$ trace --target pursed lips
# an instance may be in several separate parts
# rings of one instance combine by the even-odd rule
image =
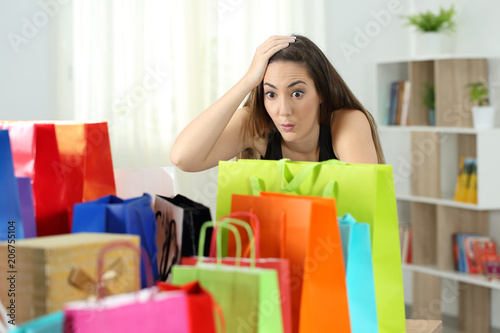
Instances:
[[[294,129],[295,125],[291,124],[287,124],[289,123],[285,124],[281,124],[281,128],[286,131],[290,131]]]

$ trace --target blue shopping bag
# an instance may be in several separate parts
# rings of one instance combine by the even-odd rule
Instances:
[[[18,185],[14,172],[13,160],[8,130],[0,130],[0,182],[1,186],[0,195],[0,241],[4,241],[9,239],[12,244],[12,240],[24,238],[24,233]]]
[[[378,324],[377,313],[373,267],[369,224],[356,222],[354,218],[349,214],[345,214],[339,221],[344,259],[346,270],[346,279],[348,299],[352,333],[379,333]]]
[[[93,201],[76,204],[74,205],[73,216],[72,232],[102,232],[126,234],[138,235],[141,239],[141,245],[147,252],[152,267],[154,280],[159,280],[157,256],[156,231],[157,227],[155,215],[151,206],[151,196],[146,193],[142,196],[125,200],[112,195],[105,196]],[[144,262],[141,263],[141,274],[142,288],[146,287],[146,278]]]
[[[8,330],[8,333],[62,333],[63,331],[64,314],[61,310],[53,313],[48,314],[29,321],[25,323],[14,329]]]

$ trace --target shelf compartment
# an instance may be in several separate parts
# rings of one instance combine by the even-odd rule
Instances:
[[[500,155],[491,151],[491,145],[500,141],[500,129],[479,131],[470,129],[454,130],[443,130],[439,128],[433,131],[425,131],[416,126],[403,129],[382,129],[380,136],[387,163],[393,165],[394,180],[397,199],[402,200],[426,203],[433,203],[446,206],[476,210],[500,210],[500,197],[497,192],[500,187],[500,180],[498,168],[500,164]],[[453,201],[459,169],[460,156],[477,157],[477,204]],[[427,130],[432,127],[422,127]]]
[[[436,232],[433,231],[437,229],[436,222],[436,205],[431,204],[412,202],[411,205],[411,223],[413,232],[412,243],[412,262],[421,265],[435,265],[437,262],[436,243],[437,244]]]
[[[434,61],[436,96],[436,126],[442,126],[465,127],[473,127],[471,109],[472,105],[470,102],[468,88],[465,86],[469,83],[479,81],[488,82],[488,65],[486,59],[443,59]]]
[[[441,206],[437,206],[437,268],[447,271],[450,271],[454,269],[453,235],[456,233],[476,233],[482,235],[489,235],[489,211],[477,211],[459,208]]]
[[[430,132],[413,132],[411,135],[411,163],[413,170],[411,185],[412,189],[411,191],[412,195],[423,196],[433,198],[440,198],[441,194],[441,184],[440,180],[441,160],[440,133]]]
[[[431,125],[428,116],[428,111],[423,102],[425,82],[434,85],[434,61],[417,61],[409,63],[409,75],[411,83],[411,92],[410,115],[409,124],[414,125]]]

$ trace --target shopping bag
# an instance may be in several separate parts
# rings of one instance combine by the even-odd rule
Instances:
[[[32,192],[31,179],[27,177],[16,177],[18,185],[21,213],[23,224],[24,237],[27,238],[37,237],[36,223],[34,213],[34,208],[33,197]]]
[[[70,229],[67,210],[68,206],[65,183],[58,169],[61,163],[54,125],[49,123],[19,122],[0,122],[0,129],[8,129],[14,163],[14,170],[17,177],[29,177],[32,181],[35,216],[38,236],[43,236],[69,233]]]
[[[277,271],[280,294],[280,300],[284,332],[287,333],[292,333],[292,309],[290,285],[290,269],[289,260],[282,258],[260,258],[259,247],[260,223],[257,215],[250,212],[234,212],[220,219],[222,221],[226,218],[249,218],[254,232],[256,250],[255,267],[273,269]],[[215,257],[216,239],[214,231],[211,238],[210,257],[201,259],[207,263],[216,263],[217,261]],[[182,265],[196,265],[199,257],[184,257],[180,260]],[[236,265],[236,258],[226,258],[221,259],[223,265]],[[242,258],[240,262],[240,266],[250,266],[250,259]]]
[[[221,326],[226,326],[223,324],[224,319],[219,307],[213,299],[212,295],[201,287],[197,281],[196,282],[188,283],[181,286],[176,286],[163,282],[158,282],[157,285],[160,291],[183,291],[187,294],[187,298],[190,326],[190,331],[193,332],[216,333],[217,329],[216,322],[214,316],[216,314],[218,315]],[[225,333],[225,328],[221,330]]]
[[[12,240],[24,238],[25,233],[24,232],[19,193],[17,181],[14,174],[13,162],[9,137],[8,131],[4,130],[0,130],[0,184],[2,184],[2,188],[0,192],[0,223],[1,227],[0,232],[0,241],[4,241],[10,239]]]
[[[156,168],[124,169],[115,169],[114,173],[116,188],[116,196],[125,199],[141,196],[144,192],[149,194],[153,197],[152,205],[154,208],[155,196],[160,195],[170,197],[174,195],[175,184],[174,167],[158,167]]]
[[[0,300],[6,305],[14,300],[14,305],[8,310],[13,312],[15,321],[18,325],[46,314],[62,310],[65,303],[77,300],[83,300],[94,297],[96,293],[92,289],[97,278],[96,267],[96,259],[101,248],[113,242],[120,241],[126,241],[134,244],[138,249],[140,245],[140,236],[106,233],[78,233],[22,239],[15,242],[15,261],[0,260],[0,291]],[[126,293],[135,290],[135,281],[141,278],[137,276],[139,264],[137,256],[129,251],[116,250],[106,256],[104,263],[103,278],[106,294],[113,294]],[[9,249],[7,242],[0,242],[0,257],[7,258],[8,254],[12,254],[12,245]],[[11,293],[7,293],[11,289],[16,289]],[[13,282],[16,288],[11,288]]]
[[[336,219],[335,199],[300,196],[261,192],[261,196],[241,195],[233,195],[231,210],[235,212],[246,211],[251,211],[258,216],[261,223],[260,234],[260,253],[263,258],[283,257],[289,260],[291,273],[290,281],[292,302],[292,326],[295,332],[327,332],[334,326],[337,332],[350,332],[349,315],[344,266],[339,229]],[[250,241],[242,237],[243,248]]]
[[[71,223],[73,204],[93,200],[108,195],[116,195],[111,150],[107,122],[54,122],[55,131],[60,158],[60,164],[55,163],[51,166],[57,171],[58,179],[64,181],[66,188],[66,192],[68,215]]]
[[[63,329],[64,315],[63,311],[59,311],[52,313],[39,317],[20,325],[16,325],[16,328],[8,330],[8,333],[63,333]]]
[[[339,221],[346,272],[346,278],[349,306],[349,312],[350,316],[352,333],[379,333],[378,327],[375,292],[373,268],[370,237],[369,225],[365,223],[357,223],[350,214],[345,214]]]
[[[109,332],[156,332],[160,329],[169,332],[190,333],[186,292],[159,292],[157,287],[150,287],[137,292],[103,297],[103,289],[99,280],[97,284],[98,298],[94,301],[83,301],[67,303],[64,308],[65,319],[64,328],[64,333]],[[117,247],[129,247],[138,253],[138,248],[124,242],[110,244],[99,252],[97,269],[99,277],[103,267],[102,260],[107,252]],[[148,270],[146,275],[147,279],[147,286],[152,286],[152,271]],[[148,261],[148,255],[143,251],[143,261]],[[139,281],[136,281],[136,288],[139,289]]]
[[[240,160],[236,162],[220,161],[219,166],[217,204],[217,218],[225,215],[231,211],[231,194],[257,194],[261,191],[276,192],[298,195],[333,196],[338,188],[336,204],[339,217],[348,212],[358,221],[368,223],[370,227],[379,331],[384,332],[405,332],[405,315],[397,213],[392,169],[391,165],[349,164],[334,160],[319,162],[293,162],[284,159],[277,161],[253,160]]]
[[[154,213],[151,207],[151,198],[148,193],[143,196],[125,200],[112,195],[103,197],[96,200],[77,204],[74,206],[73,217],[73,233],[84,232],[100,232],[139,235],[141,239],[141,245],[146,251],[152,266],[153,274],[155,281],[158,280],[158,273],[156,237],[156,223]],[[146,268],[143,261],[141,265],[142,286],[145,287]]]
[[[220,233],[218,233],[217,248],[218,259],[216,264],[202,263],[202,251],[204,245],[206,229],[214,224],[207,221],[202,227],[200,235],[200,242],[198,250],[199,261],[195,266],[175,265],[172,270],[172,280],[174,284],[182,284],[198,280],[201,285],[212,294],[216,302],[222,307],[227,328],[227,332],[283,332],[279,290],[276,270],[255,268],[255,244],[251,245],[251,260],[250,267],[240,267],[236,262],[236,266],[222,265],[220,258],[221,248]],[[219,228],[227,227],[237,233],[237,228],[225,222],[220,223]],[[244,226],[249,234],[252,235],[251,228],[244,222],[233,220],[233,223],[238,223]],[[239,247],[241,253],[241,243]]]
[[[175,264],[180,262],[181,256],[194,256],[197,252],[200,230],[203,223],[211,220],[210,209],[205,206],[181,195],[177,195],[172,198],[156,195],[155,200],[154,209],[157,222],[157,233],[156,238],[158,249],[158,258],[160,278],[161,281],[170,281],[170,277],[171,267]],[[209,242],[205,242],[204,254],[208,255],[209,249]],[[207,236],[211,237],[211,231],[210,229]]]
[[[75,203],[91,200],[107,195],[115,194],[115,188],[108,130],[106,122],[88,123],[61,121],[52,122],[14,121],[0,121],[0,128],[8,129],[10,133],[16,177],[30,177],[32,181],[34,202],[38,236],[68,233],[71,229],[72,208]]]

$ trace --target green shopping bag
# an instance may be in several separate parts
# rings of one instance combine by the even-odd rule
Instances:
[[[229,214],[232,194],[257,194],[262,191],[315,196],[336,196],[337,212],[339,216],[349,213],[358,221],[363,221],[370,225],[378,321],[380,332],[395,333],[405,332],[405,315],[397,213],[393,179],[392,166],[388,165],[358,164],[349,164],[334,160],[319,162],[293,162],[286,159],[277,161],[265,160],[240,160],[236,162],[223,161],[219,162],[216,218]]]
[[[227,332],[243,332],[270,333],[283,332],[283,327],[278,279],[276,270],[255,268],[255,243],[251,247],[251,262],[250,267],[240,267],[238,259],[235,266],[221,265],[221,227],[227,228],[234,232],[237,240],[237,248],[238,258],[241,258],[241,243],[237,228],[227,223],[231,222],[244,227],[248,232],[250,239],[253,239],[253,234],[249,225],[239,220],[229,218],[218,224],[217,241],[217,264],[204,263],[202,258],[205,239],[206,229],[213,226],[213,222],[207,222],[203,224],[200,233],[198,252],[199,261],[195,266],[188,266],[176,265],[172,267],[172,284],[183,284],[198,280],[200,285],[211,293],[216,301],[222,308],[225,320]]]

